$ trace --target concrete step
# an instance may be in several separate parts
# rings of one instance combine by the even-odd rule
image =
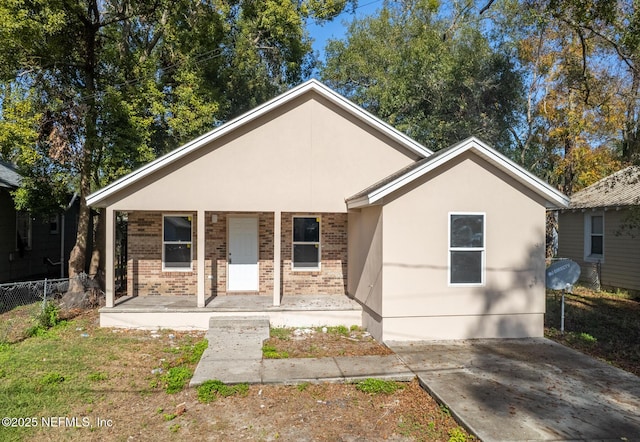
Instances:
[[[220,317],[211,317],[209,323],[210,327],[206,335],[208,346],[204,352],[195,372],[190,384],[194,386],[211,379],[219,379],[229,383],[242,382],[260,382],[260,371],[263,341],[269,338],[269,317],[257,316],[222,316]]]
[[[269,338],[269,321],[268,317],[253,316],[246,317],[242,316],[234,317],[225,316],[223,317],[212,317],[210,320],[210,327],[207,333],[206,337],[209,343],[206,357],[222,360],[230,360],[234,359],[241,360],[253,359],[260,360],[262,356],[262,350],[263,341]]]
[[[237,325],[250,326],[265,326],[269,327],[269,316],[214,316],[210,318],[209,323],[210,328],[219,327],[233,327]]]

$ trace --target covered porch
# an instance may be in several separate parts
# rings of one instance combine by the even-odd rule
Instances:
[[[233,211],[187,210],[182,211],[138,210],[126,211],[128,222],[127,230],[126,287],[118,292],[125,292],[128,298],[150,296],[150,303],[159,297],[178,295],[188,297],[195,294],[195,306],[205,308],[213,298],[243,295],[261,295],[261,301],[277,307],[285,296],[301,294],[310,295],[347,295],[347,214],[333,212]],[[112,308],[116,306],[114,256],[109,252],[106,257],[106,308]],[[118,212],[107,209],[107,250],[115,250],[114,224]]]
[[[244,317],[251,316],[268,317],[271,325],[275,327],[296,327],[352,325],[362,325],[362,307],[358,302],[346,296],[336,295],[289,295],[282,298],[278,305],[274,305],[272,297],[261,295],[244,295],[218,296],[207,299],[203,307],[197,305],[198,296],[194,295],[172,296],[125,296],[117,299],[112,307],[105,307],[100,310],[100,326],[107,327],[151,329],[168,328],[179,330],[205,330],[209,328],[209,318],[214,317]]]

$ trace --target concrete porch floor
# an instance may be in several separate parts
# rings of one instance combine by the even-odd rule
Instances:
[[[209,298],[204,308],[198,308],[196,304],[196,296],[150,296],[123,297],[116,300],[114,307],[110,308],[105,307],[100,310],[100,324],[104,327],[139,328],[149,329],[162,328],[207,330],[209,326],[209,318],[221,316],[268,316],[272,326],[283,327],[354,325],[361,325],[362,317],[362,308],[358,302],[346,296],[338,295],[284,295],[279,306],[274,306],[272,295],[228,295]]]
[[[282,298],[280,306],[273,306],[273,298],[269,295],[227,295],[208,298],[204,310],[224,311],[269,311],[292,310],[361,310],[360,303],[346,296],[336,295],[287,295]],[[196,307],[196,296],[126,296],[116,300],[113,310],[123,311],[127,310],[164,311],[170,310],[183,311],[198,311],[204,309]]]

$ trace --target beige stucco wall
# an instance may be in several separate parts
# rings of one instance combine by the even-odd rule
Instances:
[[[128,187],[113,206],[114,210],[189,210],[254,211],[346,212],[345,199],[415,160],[395,143],[314,93],[305,95],[213,142],[190,155]],[[116,199],[112,197],[106,201],[109,205]]]
[[[563,211],[559,215],[558,257],[572,259],[581,266],[581,282],[588,284],[594,282],[599,277],[600,283],[603,287],[627,289],[636,291],[640,290],[640,238],[622,232],[621,227],[628,213],[627,209],[615,210],[603,211]],[[593,262],[585,262],[584,258],[585,222],[585,213],[596,213],[604,215],[604,257],[600,265],[599,276],[593,275],[598,272]]]
[[[347,289],[350,296],[358,300],[363,306],[364,311],[363,318],[363,326],[375,336],[379,336],[381,332],[382,294],[382,206],[374,206],[350,211],[348,215],[348,257],[349,267]]]
[[[468,338],[542,336],[545,305],[544,270],[545,208],[540,198],[495,168],[471,153],[467,153],[448,165],[416,181],[401,195],[397,193],[386,199],[383,214],[383,295],[382,314],[384,326],[384,340],[413,339],[461,339]],[[485,212],[486,234],[486,264],[485,285],[478,287],[456,287],[448,285],[448,221],[450,212]]]

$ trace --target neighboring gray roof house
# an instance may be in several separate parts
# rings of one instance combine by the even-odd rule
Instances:
[[[570,208],[574,209],[591,208],[597,208],[626,207],[640,204],[640,166],[630,166],[615,173],[576,193],[571,197]]]
[[[569,209],[559,212],[558,245],[558,257],[571,259],[580,264],[582,270],[581,281],[595,288],[603,287],[624,289],[636,291],[640,289],[640,237],[638,228],[631,228],[630,217],[632,208],[640,207],[640,166],[629,166],[574,194],[571,198]]]
[[[20,186],[22,179],[21,175],[16,171],[15,167],[7,163],[0,161],[0,188],[15,189]]]
[[[16,211],[14,201],[11,192],[19,187],[23,179],[14,166],[8,163],[0,161],[0,283],[63,275],[66,267],[65,263],[73,245],[76,229],[76,209],[61,213],[48,216],[36,216],[26,211]],[[67,222],[63,221],[64,216]]]

